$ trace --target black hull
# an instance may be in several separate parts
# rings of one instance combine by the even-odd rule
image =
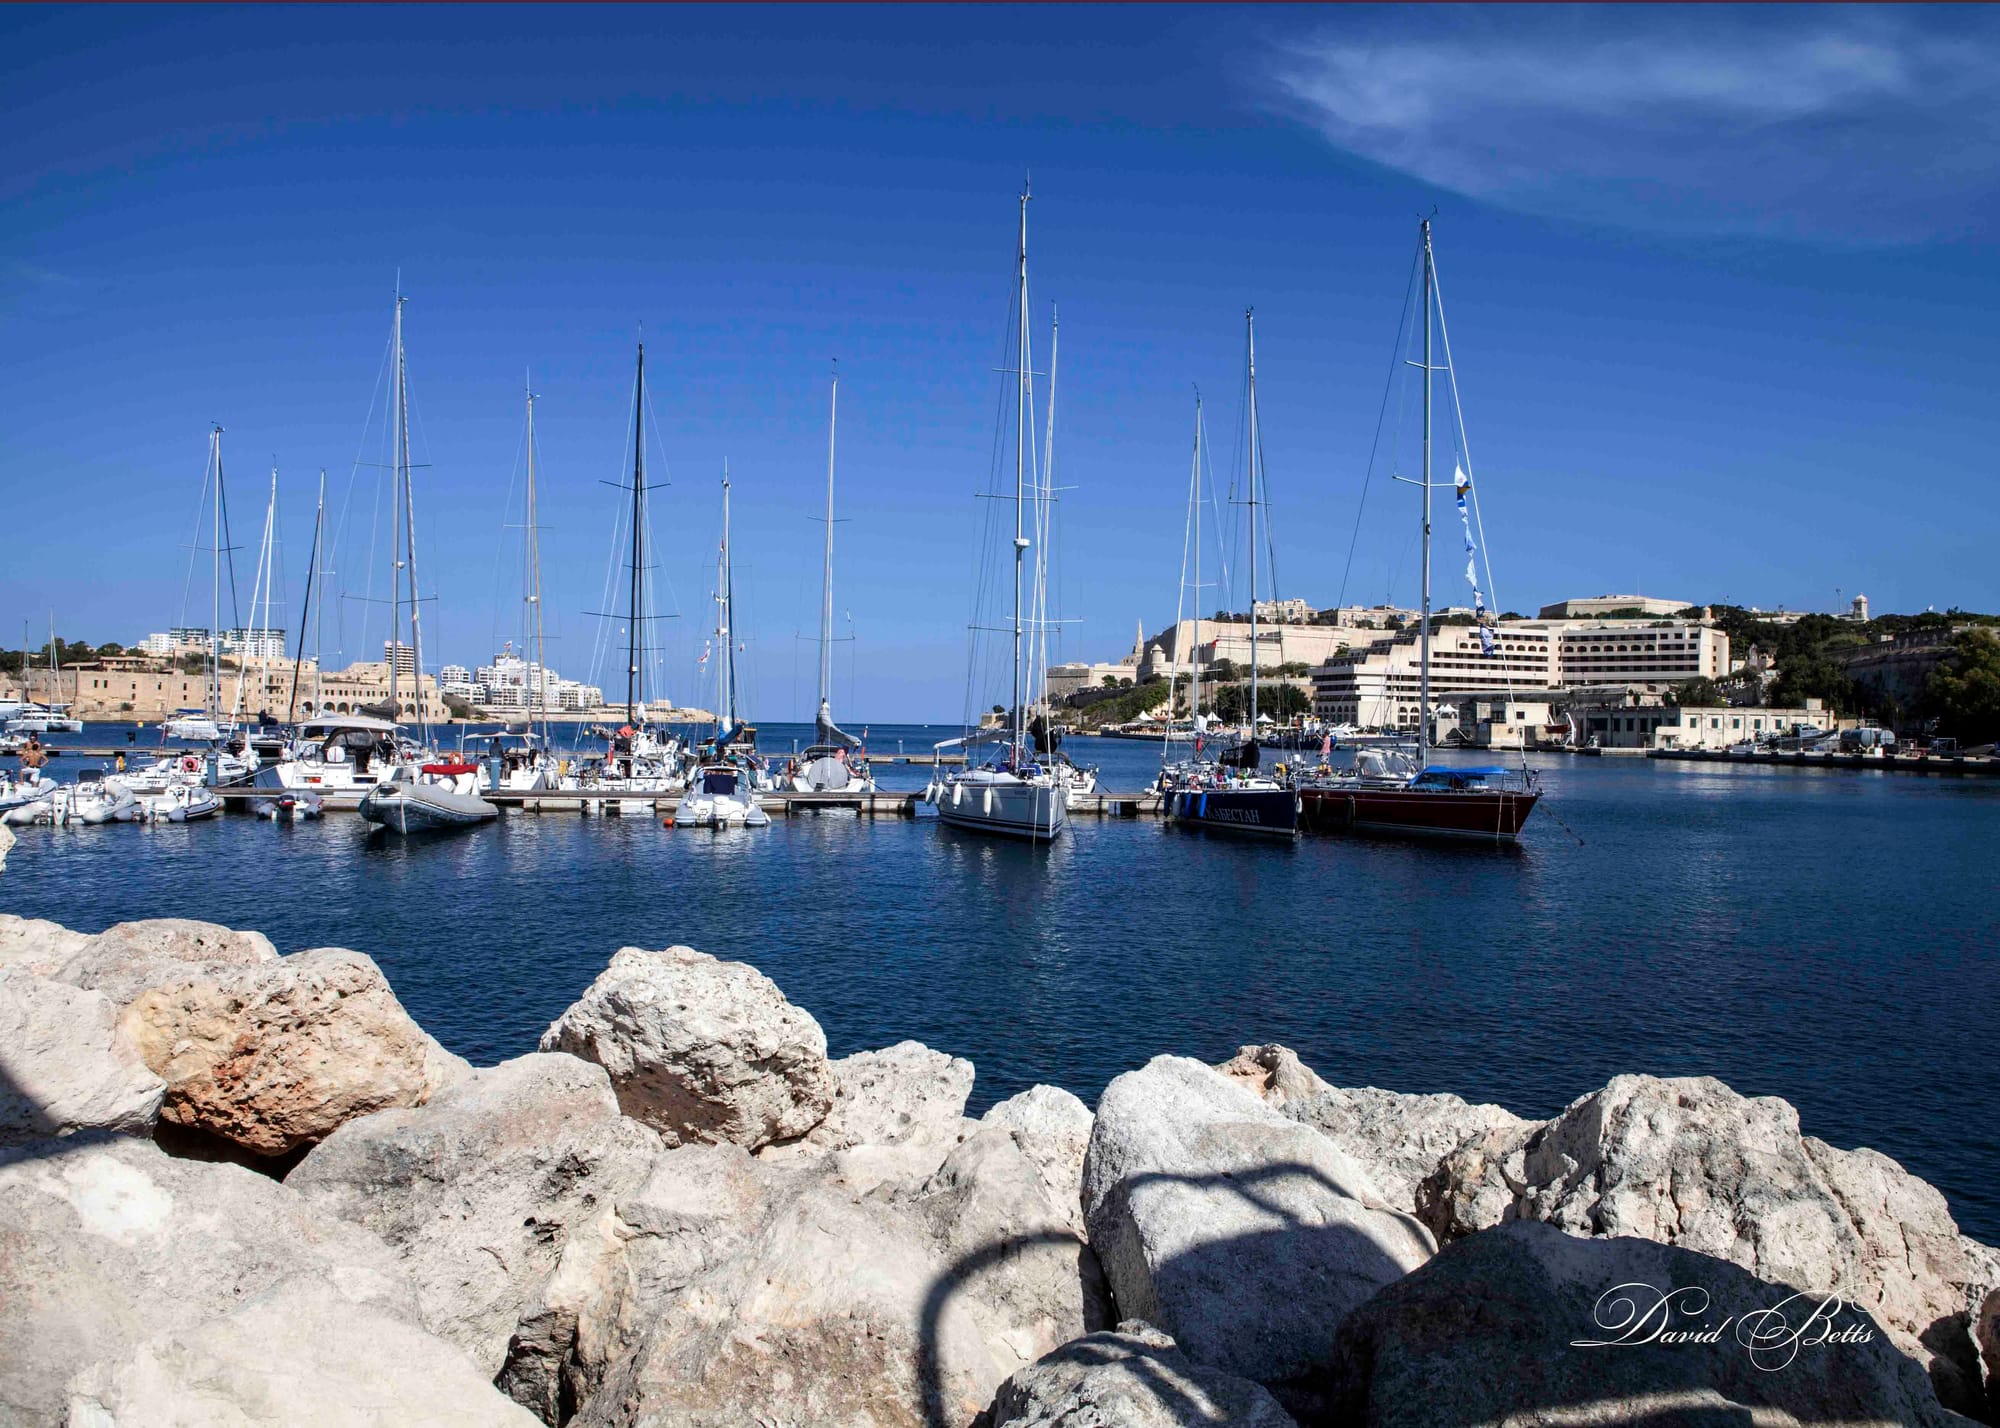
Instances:
[[[1237,790],[1233,789],[1209,789],[1205,790],[1172,790],[1166,794],[1165,815],[1170,823],[1234,832],[1289,837],[1299,832],[1299,797],[1292,789]]]

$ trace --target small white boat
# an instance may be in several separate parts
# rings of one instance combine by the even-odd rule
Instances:
[[[53,780],[42,777],[38,770],[26,770],[17,776],[0,773],[0,822],[20,826],[53,821],[54,801],[61,786]]]
[[[744,771],[732,763],[702,765],[668,823],[672,827],[723,827],[736,826],[759,827],[769,825],[769,815],[762,809]]]
[[[205,743],[214,742],[234,733],[236,726],[200,711],[186,710],[167,720],[161,725],[163,738]]]
[[[221,800],[211,789],[198,784],[177,783],[161,792],[137,797],[136,802],[140,817],[146,821],[180,823],[200,820],[218,815],[222,810]]]
[[[85,729],[82,721],[63,713],[67,706],[44,707],[37,705],[22,705],[17,713],[8,719],[4,726],[5,732],[12,735],[39,734],[57,732],[80,733]]]
[[[138,802],[129,789],[104,777],[102,769],[82,770],[76,783],[63,789],[58,796],[57,822],[99,825],[116,821],[123,822],[137,821],[141,811]]]
[[[290,821],[320,818],[323,811],[323,802],[318,795],[310,792],[296,793],[288,790],[274,797],[259,800],[255,806],[256,816],[273,821]]]
[[[478,795],[478,765],[460,762],[399,766],[360,801],[359,810],[363,818],[403,835],[471,826],[498,818],[498,808]]]

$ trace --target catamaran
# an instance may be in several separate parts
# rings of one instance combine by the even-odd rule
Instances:
[[[1434,736],[1431,691],[1431,538],[1433,491],[1432,427],[1434,327],[1444,340],[1443,369],[1451,373],[1456,443],[1463,459],[1450,483],[1461,515],[1482,649],[1488,657],[1498,652],[1476,575],[1472,519],[1467,503],[1472,491],[1462,412],[1458,404],[1447,330],[1438,293],[1429,219],[1421,224],[1423,329],[1422,392],[1422,478],[1414,483],[1421,488],[1421,560],[1420,677],[1415,752],[1405,755],[1381,749],[1350,773],[1316,777],[1301,790],[1301,814],[1306,827],[1313,832],[1358,830],[1513,841],[1540,797],[1525,763],[1518,772],[1499,767],[1428,766],[1427,753]]]
[[[729,506],[730,482],[725,468],[722,486],[722,536],[718,561],[716,602],[719,616],[714,638],[719,652],[717,715],[713,735],[700,749],[694,774],[674,813],[664,822],[671,827],[765,826],[771,821],[756,798],[762,770],[755,753],[754,732],[738,719]]]
[[[859,754],[863,741],[844,731],[834,721],[830,705],[834,646],[833,561],[835,442],[837,414],[838,374],[836,365],[831,384],[827,469],[822,604],[819,643],[819,685],[813,744],[794,759],[789,782],[799,792],[873,793],[876,787],[864,756]]]
[[[1251,619],[1248,720],[1244,734],[1230,746],[1218,750],[1212,761],[1197,760],[1163,775],[1164,809],[1168,823],[1289,837],[1298,833],[1299,793],[1288,778],[1262,772],[1259,733],[1259,646],[1257,614],[1260,529],[1259,508],[1269,509],[1263,467],[1263,448],[1257,404],[1254,311],[1246,311],[1246,368],[1247,490]],[[1200,660],[1197,646],[1190,663]],[[1200,458],[1197,451],[1197,484]]]
[[[994,747],[983,762],[935,777],[925,796],[941,821],[954,828],[1040,842],[1057,839],[1068,824],[1069,778],[1067,766],[1029,744],[1029,706],[1037,691],[1036,652],[1045,648],[1040,640],[1028,641],[1023,614],[1024,579],[1041,579],[1047,540],[1036,546],[1036,566],[1029,568],[1030,527],[1041,530],[1040,504],[1050,499],[1047,483],[1037,472],[1031,508],[1028,463],[1033,445],[1033,374],[1030,360],[1027,213],[1031,194],[1025,184],[1021,194],[1016,266],[1015,475],[1013,494],[1011,704],[960,738],[939,742],[937,752],[956,747],[968,750]],[[1045,694],[1046,668],[1043,654],[1039,680]]]
[[[23,700],[13,703],[3,726],[5,733],[12,735],[55,733],[81,733],[85,730],[82,721],[68,714],[69,705],[57,702],[61,695],[61,678],[59,645],[54,632],[53,613],[50,624],[50,666],[51,702],[45,705],[27,700],[31,658],[27,645],[27,628],[24,620],[22,678]]]

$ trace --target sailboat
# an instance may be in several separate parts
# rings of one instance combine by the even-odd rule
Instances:
[[[497,808],[477,795],[477,767],[461,759],[409,757],[397,746],[386,770],[360,798],[358,809],[364,820],[402,834],[469,825],[497,818]],[[399,686],[402,588],[398,580],[407,572],[411,668],[415,692],[415,714],[422,741],[427,744],[429,732],[422,696],[423,662],[420,589],[416,561],[415,514],[409,446],[406,357],[403,340],[403,296],[397,293],[393,333],[395,453],[391,502],[393,523],[388,705],[392,721],[400,721]],[[399,722],[390,723],[392,738],[400,742]],[[367,777],[359,770],[354,776],[356,785]]]
[[[648,649],[641,636],[642,625],[656,618],[648,613],[646,592],[648,512],[644,420],[647,403],[645,380],[644,341],[638,343],[634,405],[634,462],[631,486],[628,607],[623,615],[627,636],[626,671],[627,681],[626,722],[610,739],[608,750],[590,785],[610,795],[602,806],[606,813],[645,815],[653,812],[655,800],[685,786],[681,772],[684,750],[678,738],[649,725],[642,678],[642,657]]]
[[[1013,494],[1011,704],[1000,711],[1000,721],[936,745],[938,754],[951,747],[971,749],[999,743],[983,763],[935,777],[925,797],[942,822],[955,828],[1039,842],[1054,841],[1068,824],[1069,771],[1061,761],[1045,761],[1030,744],[1029,705],[1036,688],[1035,656],[1042,642],[1027,640],[1023,616],[1023,581],[1042,578],[1045,542],[1037,549],[1036,566],[1028,568],[1030,516],[1027,462],[1032,443],[1033,389],[1028,326],[1027,210],[1031,195],[1025,184],[1020,197],[1015,300],[1017,333],[1015,475]],[[1047,500],[1046,480],[1037,480],[1034,500]]]
[[[855,757],[863,742],[838,727],[833,718],[831,704],[834,635],[833,566],[835,439],[837,416],[838,375],[837,364],[831,379],[821,622],[819,640],[819,680],[814,741],[794,762],[790,778],[793,789],[802,792],[873,793],[876,787],[864,756]]]
[[[559,788],[563,781],[554,752],[548,717],[546,647],[540,571],[536,449],[534,427],[535,397],[530,386],[526,393],[525,585],[523,598],[526,621],[524,652],[528,657],[528,718],[526,731],[497,735],[493,741],[496,757],[490,775],[493,785],[509,791],[533,791]]]
[[[162,724],[161,738],[213,743],[235,732],[233,723],[224,719],[221,709],[220,641],[221,637],[220,604],[223,562],[227,547],[227,513],[222,444],[223,426],[215,423],[210,434],[210,455],[204,481],[204,495],[212,490],[211,546],[212,566],[212,606],[207,638],[208,667],[203,706],[180,709]],[[231,587],[234,599],[233,554],[231,558]]]
[[[756,799],[760,770],[754,751],[754,733],[737,718],[737,701],[729,504],[730,483],[726,467],[722,483],[722,536],[718,560],[716,601],[719,621],[714,636],[719,653],[717,714],[713,735],[702,747],[693,778],[673,814],[664,822],[671,827],[765,826],[771,821]]]
[[[1263,450],[1257,404],[1254,311],[1246,311],[1247,477],[1251,619],[1250,634],[1250,683],[1247,733],[1231,747],[1219,751],[1212,763],[1199,760],[1200,720],[1196,709],[1197,760],[1163,776],[1164,811],[1168,823],[1289,837],[1298,833],[1299,795],[1288,779],[1263,773],[1258,735],[1259,645],[1256,608],[1260,534],[1258,511],[1264,494]],[[1200,457],[1197,450],[1197,496]],[[1191,663],[1199,660],[1198,644]]]
[[[1309,832],[1356,830],[1514,841],[1540,796],[1525,765],[1518,772],[1499,767],[1427,766],[1433,715],[1431,696],[1431,536],[1433,492],[1432,427],[1434,325],[1442,330],[1442,305],[1438,296],[1430,220],[1424,219],[1420,237],[1423,280],[1423,411],[1422,466],[1421,487],[1422,595],[1418,735],[1414,755],[1364,749],[1369,758],[1352,773],[1318,777],[1301,789],[1301,815]],[[1471,481],[1460,467],[1451,484],[1463,512]],[[1475,582],[1474,591],[1483,648],[1495,652],[1484,623],[1483,600]],[[1468,572],[1471,576],[1471,525],[1467,523]],[[1453,392],[1462,451],[1464,446],[1462,420]],[[1445,339],[1445,370],[1451,362],[1448,335]]]
[[[24,621],[22,678],[23,684],[23,700],[15,706],[4,727],[6,733],[12,735],[54,733],[81,733],[85,730],[82,721],[68,714],[69,705],[61,702],[61,677],[59,645],[55,634],[54,617],[50,616],[50,702],[45,705],[28,701],[28,680],[31,657],[27,647],[26,621]]]

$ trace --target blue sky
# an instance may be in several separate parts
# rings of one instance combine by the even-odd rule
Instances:
[[[644,322],[657,437],[659,573],[680,613],[663,652],[667,692],[695,700],[724,459],[732,466],[749,712],[767,720],[804,714],[811,698],[827,363],[841,359],[841,488],[839,705],[847,722],[958,715],[1010,278],[1016,191],[1031,169],[1035,319],[1061,304],[1062,654],[1109,659],[1173,613],[1194,384],[1202,387],[1224,482],[1240,416],[1242,309],[1255,305],[1280,594],[1414,599],[1413,513],[1404,489],[1372,486],[1352,569],[1346,562],[1420,215],[1436,211],[1439,259],[1502,608],[1616,590],[1809,609],[1864,590],[1877,609],[2000,608],[1994,487],[1999,111],[1989,81],[2000,25],[1979,10],[964,9],[8,10],[0,13],[0,490],[15,520],[0,578],[0,632],[55,615],[65,636],[128,639],[179,620],[209,424],[226,426],[235,541],[253,546],[271,459],[280,463],[287,597],[298,604],[318,468],[349,514],[335,584],[363,591],[376,457],[363,435],[400,269],[408,306],[429,653],[473,664],[518,626],[514,549],[523,370],[535,373],[553,664],[587,676],[627,440],[633,339]],[[359,658],[384,632],[349,601],[341,653]]]

